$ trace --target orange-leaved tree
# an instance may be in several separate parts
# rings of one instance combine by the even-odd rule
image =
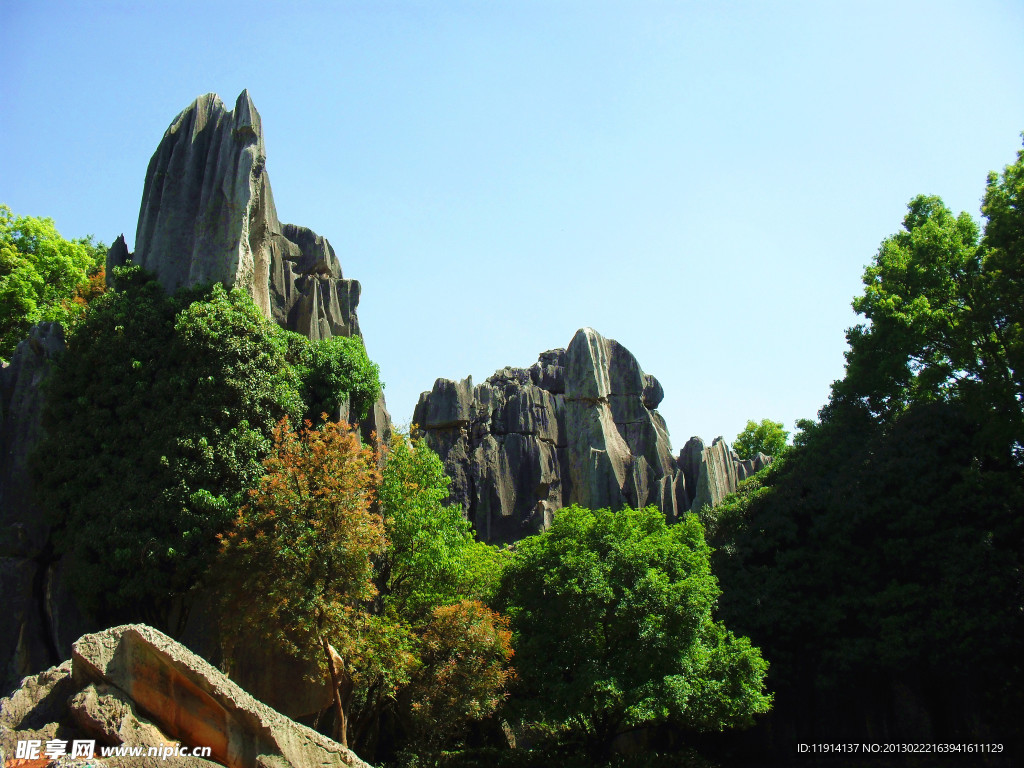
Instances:
[[[498,709],[505,697],[504,691],[515,674],[509,664],[513,652],[508,619],[477,600],[464,599],[455,604],[435,607],[421,635],[421,653],[422,665],[409,690],[415,744],[430,751],[440,748],[464,731],[468,722],[486,717]]]
[[[240,511],[233,530],[223,536],[225,635],[248,639],[255,636],[296,659],[315,663],[331,680],[337,714],[335,738],[367,758],[408,741],[414,749],[435,750],[465,733],[468,723],[492,714],[503,700],[510,676],[511,638],[505,619],[482,603],[496,588],[504,558],[500,552],[475,541],[459,507],[443,504],[449,481],[438,456],[420,442],[397,435],[378,458],[343,424],[327,422],[318,431],[309,424],[297,434],[285,422],[278,426],[272,455],[265,463],[266,474]]]
[[[296,433],[285,419],[275,428],[272,454],[264,461],[265,474],[238,513],[233,529],[222,535],[222,571],[225,575],[224,610],[225,639],[257,636],[292,656],[313,662],[330,678],[337,712],[336,739],[347,746],[347,719],[361,657],[371,652],[361,636],[376,636],[368,607],[375,594],[372,557],[383,551],[386,543],[382,519],[371,509],[379,476],[373,451],[360,445],[359,439],[345,423],[326,423],[317,431],[308,423]]]

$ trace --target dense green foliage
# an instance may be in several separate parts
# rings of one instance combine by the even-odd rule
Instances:
[[[44,320],[57,320],[67,328],[83,314],[85,301],[83,297],[89,293],[89,279],[101,271],[105,262],[106,247],[90,237],[68,241],[60,236],[52,219],[14,215],[6,205],[0,205],[0,360],[9,359],[18,343],[26,337],[31,325]],[[91,292],[95,294],[97,286],[93,286]]]
[[[749,419],[744,429],[736,438],[732,445],[733,449],[741,459],[750,459],[756,456],[759,452],[772,457],[779,456],[785,448],[789,434],[780,422],[774,422],[768,419],[764,419],[759,423]]]
[[[854,739],[874,734],[901,741],[928,740],[930,736],[1008,739],[1020,726],[1011,713],[1024,708],[1019,650],[1024,640],[1024,543],[1020,347],[1023,311],[1020,255],[1024,216],[1021,195],[1024,153],[1001,176],[990,176],[982,211],[987,219],[983,234],[968,215],[953,216],[937,197],[914,198],[901,232],[884,241],[864,276],[865,292],[853,305],[869,321],[848,331],[847,370],[815,423],[804,422],[796,447],[715,511],[713,525],[714,564],[723,588],[722,612],[732,627],[751,636],[772,663],[771,682],[778,695],[778,728],[793,728],[801,739]]]
[[[469,721],[492,714],[504,698],[503,689],[510,676],[511,638],[504,619],[474,598],[491,592],[501,557],[486,545],[475,542],[459,508],[442,505],[449,484],[438,456],[422,445],[397,435],[383,456],[381,470],[344,424],[327,423],[319,430],[308,428],[297,434],[282,424],[259,488],[241,510],[233,528],[225,535],[222,562],[224,610],[229,635],[252,636],[294,657],[314,661],[331,678],[335,694],[336,737],[368,758],[403,743],[420,750],[435,750],[459,738]]]
[[[285,360],[286,343],[243,292],[214,289],[169,297],[135,267],[118,274],[119,289],[98,299],[58,360],[49,379],[43,421],[46,434],[35,452],[38,495],[57,530],[59,547],[70,557],[81,596],[90,611],[109,618],[133,614],[170,630],[171,613],[181,617],[177,600],[197,583],[216,553],[215,535],[229,523],[241,492],[259,479],[275,421],[285,414],[302,414],[298,380]]]
[[[670,722],[698,732],[751,724],[753,715],[767,711],[772,697],[764,693],[763,680],[767,665],[746,638],[738,638],[711,617],[719,594],[700,523],[691,515],[670,528],[657,508],[593,511],[573,506],[560,510],[549,531],[521,542],[506,572],[501,593],[514,630],[519,680],[515,701],[525,717],[547,723],[586,741],[593,753],[605,755],[613,737],[627,729]]]
[[[295,365],[302,384],[302,397],[307,406],[307,417],[316,423],[324,413],[334,418],[344,403],[348,402],[353,420],[360,420],[366,417],[373,404],[380,396],[382,387],[380,382],[378,366],[368,359],[361,337],[334,337],[311,342],[300,334],[288,333],[291,346],[290,360]]]
[[[316,393],[314,408],[349,396],[343,388],[365,373],[372,381],[357,381],[356,399],[377,393],[376,367],[366,359],[361,343],[311,344],[266,320],[243,290],[226,291],[222,286],[182,291],[170,297],[138,267],[117,270],[117,289],[94,301],[72,335],[49,380],[43,422],[47,434],[35,451],[36,484],[40,500],[56,527],[59,550],[70,558],[86,610],[106,619],[143,619],[175,633],[187,615],[188,594],[199,584],[217,552],[216,535],[226,529],[241,502],[241,493],[260,479],[276,422],[285,415],[297,421],[309,411],[302,394]]]

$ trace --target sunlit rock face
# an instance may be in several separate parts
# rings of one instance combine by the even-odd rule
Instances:
[[[311,229],[279,221],[267,169],[266,151],[261,118],[247,90],[242,92],[230,112],[216,94],[201,95],[171,122],[152,157],[147,170],[135,241],[135,254],[129,253],[122,237],[117,239],[108,254],[107,269],[130,260],[155,274],[168,293],[182,287],[221,282],[227,287],[243,287],[268,319],[315,340],[339,336],[362,335],[356,312],[362,290],[358,281],[345,279],[337,256],[329,241]],[[390,419],[382,396],[371,412],[363,429],[385,435],[390,432]]]
[[[579,329],[566,348],[547,351],[530,368],[503,368],[477,386],[470,376],[460,381],[437,379],[431,391],[422,393],[413,417],[427,444],[439,454],[451,479],[449,500],[461,505],[481,541],[506,544],[547,528],[559,508],[573,503],[594,509],[657,506],[671,523],[689,511],[714,506],[735,489],[738,482],[766,464],[767,456],[742,463],[720,437],[708,448],[698,437],[689,440],[678,458],[673,455],[668,430],[657,408],[665,395],[657,378],[645,373],[628,349],[590,328]]]
[[[676,467],[664,422],[656,408],[661,399],[661,388],[654,377],[644,374],[634,356],[624,347],[587,327],[577,332],[567,348],[545,351],[529,369],[504,368],[475,387],[470,377],[460,382],[440,379],[421,397],[413,417],[430,447],[439,453],[452,479],[451,500],[460,503],[482,541],[509,542],[546,528],[558,508],[575,503],[593,508],[656,505],[672,520],[688,508],[689,499]]]

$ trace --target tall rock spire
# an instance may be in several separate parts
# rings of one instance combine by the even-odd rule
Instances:
[[[218,282],[244,288],[267,318],[314,340],[339,336],[361,335],[356,311],[361,291],[359,281],[344,279],[338,258],[328,240],[308,228],[279,222],[266,166],[266,152],[261,118],[247,90],[242,90],[230,112],[216,94],[201,95],[171,122],[148,165],[133,254],[129,254],[122,238],[108,252],[108,270],[128,260],[155,274],[168,293],[182,287]],[[374,407],[366,427],[385,437],[390,430],[390,420],[382,397]]]

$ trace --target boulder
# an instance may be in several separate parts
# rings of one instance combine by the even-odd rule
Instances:
[[[210,664],[159,631],[144,625],[125,625],[82,637],[73,646],[72,679],[80,691],[92,684],[108,685],[120,690],[163,733],[185,745],[211,747],[213,759],[231,768],[254,768],[273,765],[310,766],[367,766],[353,752],[324,736],[289,719],[252,697]]]
[[[0,699],[0,753],[13,756],[19,739],[95,740],[99,746],[147,748],[210,747],[213,759],[230,768],[339,767],[370,768],[352,752],[314,731],[292,721],[247,694],[208,663],[158,631],[143,625],[125,625],[80,638],[74,645],[73,659],[24,680],[9,698]],[[101,757],[98,749],[95,762],[105,765],[150,768],[212,768],[216,763],[201,758],[177,756],[139,756]]]

